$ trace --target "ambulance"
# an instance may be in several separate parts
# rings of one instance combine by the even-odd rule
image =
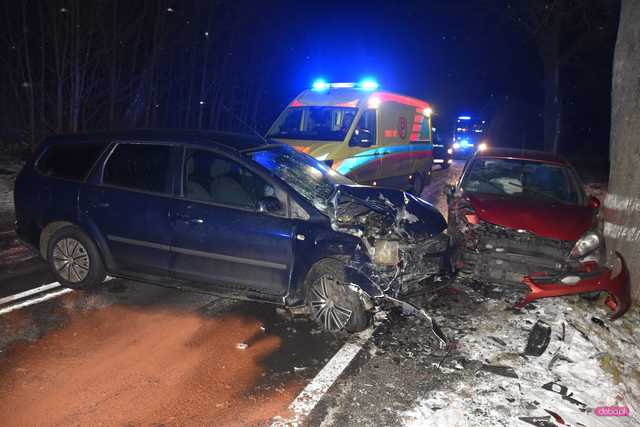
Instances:
[[[424,186],[430,181],[432,166],[432,136],[431,119],[432,109],[427,102],[395,93],[379,90],[376,81],[364,80],[358,83],[329,83],[319,79],[308,89],[299,94],[278,117],[267,133],[268,138],[289,145],[326,163],[329,167],[361,184],[388,186],[411,190],[415,194],[420,195]]]

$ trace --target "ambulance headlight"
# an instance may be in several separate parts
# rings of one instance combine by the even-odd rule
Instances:
[[[482,152],[483,151],[487,150],[488,146],[487,144],[483,142],[478,145],[478,151]]]
[[[447,153],[450,154],[454,153],[453,152],[453,150],[454,149],[451,148],[447,149]]]
[[[457,142],[453,144],[453,148],[454,150],[458,150],[460,148],[460,144]]]

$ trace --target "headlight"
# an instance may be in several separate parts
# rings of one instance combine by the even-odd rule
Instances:
[[[453,150],[454,149],[451,148],[447,149],[447,153],[450,154],[454,153],[453,152]]]
[[[485,151],[488,147],[489,146],[485,143],[480,143],[478,146],[478,151]]]
[[[574,247],[571,252],[571,257],[582,257],[597,249],[601,244],[602,238],[597,234],[595,232],[589,231],[582,236],[576,243]]]
[[[380,240],[378,239],[375,243],[374,262],[378,264],[387,265],[397,265],[399,262],[399,245],[397,241]]]
[[[456,142],[456,143],[453,144],[453,148],[454,150],[458,150],[460,148],[460,144]]]

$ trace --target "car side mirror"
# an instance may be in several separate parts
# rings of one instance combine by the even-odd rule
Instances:
[[[599,199],[593,196],[590,196],[588,200],[588,206],[594,209],[598,209],[600,207],[601,203]]]
[[[276,212],[281,210],[282,206],[279,200],[275,197],[271,196],[267,196],[262,198],[258,200],[256,208],[257,211],[263,213]]]
[[[443,192],[445,195],[448,202],[454,196],[455,192],[455,186],[453,185],[445,185]]]
[[[364,129],[356,128],[353,134],[349,144],[350,146],[365,147],[370,147],[373,143],[372,135],[370,130]]]

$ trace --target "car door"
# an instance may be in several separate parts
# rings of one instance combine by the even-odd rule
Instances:
[[[378,178],[383,148],[377,142],[377,130],[376,109],[369,109],[363,111],[352,133],[347,150],[345,150],[346,157],[333,167],[335,170],[359,183],[368,183],[373,181]]]
[[[270,295],[284,295],[287,291],[293,261],[292,250],[293,225],[286,215],[286,193],[280,192],[263,177],[234,159],[215,151],[201,148],[185,148],[182,175],[182,196],[174,202],[171,215],[173,229],[172,258],[171,269],[177,278],[244,288]],[[259,200],[266,198],[272,202],[276,197],[280,208],[267,212],[258,212],[256,207]]]
[[[123,143],[115,144],[99,172],[99,176],[95,183],[85,186],[81,193],[80,202],[81,211],[85,213],[90,223],[96,227],[105,240],[116,269],[124,272],[160,275],[168,275],[170,254],[171,232],[169,221],[173,180],[172,165],[177,149],[169,145],[153,143]]]

